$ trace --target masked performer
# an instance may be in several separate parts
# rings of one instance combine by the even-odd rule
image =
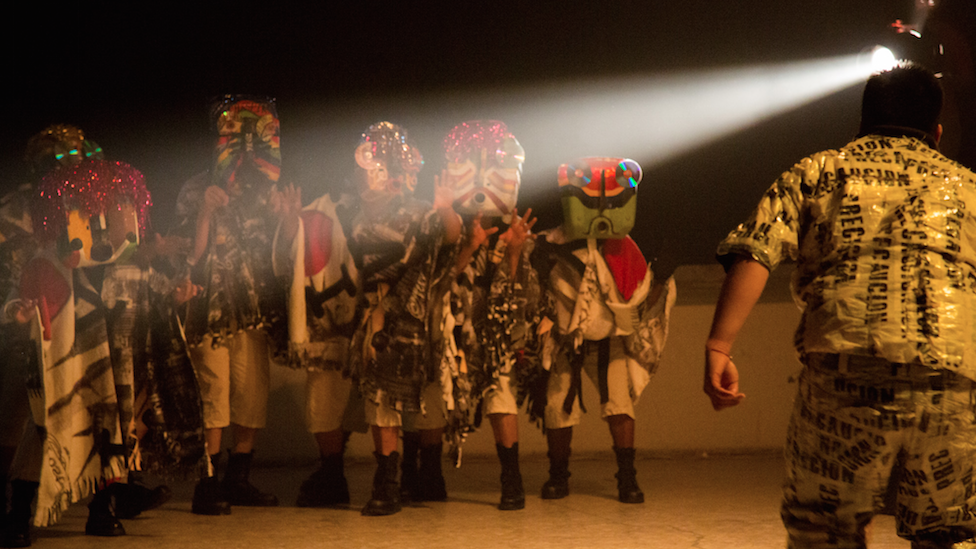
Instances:
[[[185,270],[174,269],[172,259],[183,251],[182,241],[173,236],[165,240],[157,234],[151,241],[142,237],[148,222],[149,195],[138,204],[123,202],[113,203],[105,215],[110,244],[124,247],[117,259],[105,267],[103,275],[95,268],[89,269],[89,279],[97,283],[108,317],[108,334],[129,466],[129,480],[123,490],[115,490],[116,516],[127,519],[141,511],[140,502],[157,506],[170,498],[171,492],[164,485],[151,490],[133,483],[133,477],[143,471],[170,476],[186,477],[198,473],[206,458],[200,392],[177,315],[177,308],[196,295],[200,288],[187,279]]]
[[[620,502],[641,503],[645,499],[636,481],[634,435],[636,402],[657,367],[667,335],[669,314],[675,298],[674,280],[657,281],[636,243],[627,236],[636,219],[636,188],[641,179],[641,167],[633,160],[618,158],[584,158],[559,167],[558,177],[564,216],[562,225],[539,238],[532,260],[548,293],[550,322],[543,321],[539,331],[543,333],[542,361],[549,374],[544,417],[550,466],[549,477],[542,490],[542,499],[559,499],[569,495],[568,466],[573,426],[579,423],[583,409],[581,373],[585,370],[599,389],[601,414],[609,426],[618,465],[617,480]]]
[[[423,165],[420,153],[407,139],[406,130],[386,121],[369,126],[356,150],[356,182],[360,201],[348,224],[349,245],[360,271],[362,320],[353,337],[350,365],[353,376],[360,381],[367,417],[374,440],[377,469],[374,479],[372,498],[363,509],[363,515],[389,515],[401,509],[400,489],[397,481],[398,435],[405,418],[418,431],[429,499],[447,498],[440,466],[443,430],[446,423],[439,371],[430,326],[438,326],[442,299],[449,290],[449,279],[462,229],[460,217],[452,210],[452,189],[436,184],[434,208],[413,198],[417,173]]]
[[[203,288],[202,294],[189,302],[185,330],[203,397],[207,442],[214,474],[204,477],[194,490],[193,513],[213,515],[230,513],[230,505],[277,506],[277,497],[260,491],[248,481],[257,431],[266,425],[270,354],[284,353],[287,348],[287,324],[284,287],[275,278],[272,263],[273,232],[278,222],[271,203],[280,169],[279,124],[273,99],[227,95],[214,103],[211,114],[218,135],[213,169],[186,182],[176,204],[185,235],[194,239],[188,259],[193,282]],[[223,481],[217,482],[222,431],[231,425],[234,439]]]
[[[302,209],[300,191],[288,187],[279,196],[279,214],[282,218],[275,245],[275,271],[291,275],[289,294],[289,364],[306,370],[306,424],[320,450],[321,466],[301,486],[296,504],[300,507],[317,507],[350,503],[349,493],[344,471],[344,448],[351,430],[343,425],[354,388],[351,379],[343,374],[348,360],[350,338],[355,322],[358,270],[347,245],[346,235],[339,216],[348,217],[354,197],[342,193],[338,201],[327,193]]]
[[[33,205],[33,227],[41,249],[23,270],[17,299],[8,303],[6,315],[28,324],[37,360],[27,381],[36,429],[26,430],[13,468],[18,471],[17,482],[38,490],[34,525],[42,526],[55,522],[69,504],[94,493],[85,532],[91,535],[116,536],[126,533],[111,510],[111,496],[129,493],[118,489],[127,477],[126,431],[133,431],[133,362],[113,361],[109,343],[111,317],[98,292],[105,275],[105,266],[128,254],[144,229],[150,200],[140,173],[124,163],[91,160],[56,170],[43,179]],[[16,491],[11,515],[30,516],[31,497],[20,498]],[[27,545],[30,541],[25,525],[18,521],[16,525]]]
[[[521,218],[516,208],[524,150],[502,121],[467,121],[452,129],[444,139],[447,167],[442,178],[454,188],[456,208],[470,224],[469,236],[458,260],[459,273],[452,288],[452,330],[446,330],[444,355],[454,383],[443,383],[450,390],[448,437],[459,459],[462,437],[486,415],[490,420],[502,469],[501,475],[502,493],[499,510],[524,509],[524,491],[519,467],[517,410],[522,399],[518,394],[527,375],[535,370],[522,353],[532,332],[540,290],[535,272],[528,263],[532,249],[530,230],[535,221],[530,210]],[[405,434],[404,463],[408,460]]]
[[[101,149],[93,142],[86,139],[82,131],[74,126],[60,124],[49,126],[31,138],[28,143],[25,159],[31,168],[31,181],[23,184],[0,200],[0,294],[4,300],[18,287],[22,269],[38,247],[34,238],[30,212],[30,204],[37,182],[52,169],[64,165],[74,165],[86,158],[101,158]],[[0,325],[0,353],[7,358],[0,367],[0,410],[5,411],[0,418],[0,471],[3,475],[3,492],[5,495],[9,469],[29,416],[28,398],[24,380],[29,364],[30,346],[15,342],[16,327],[5,323]],[[18,500],[28,500],[26,505],[14,503],[16,509],[28,509],[28,514],[0,520],[4,525],[3,542],[5,546],[29,546],[29,511],[36,491],[33,485],[14,482],[11,490]],[[6,496],[0,508],[0,518],[6,514]]]

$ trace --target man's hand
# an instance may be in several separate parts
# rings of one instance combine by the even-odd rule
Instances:
[[[717,411],[737,405],[746,396],[739,391],[739,375],[730,355],[722,351],[711,348],[706,348],[704,391],[710,398],[714,409]]]
[[[201,209],[200,216],[208,218],[219,208],[227,206],[230,200],[229,195],[219,186],[212,185],[205,190],[204,199]]]
[[[281,227],[281,235],[289,242],[294,238],[297,233],[300,221],[300,213],[302,209],[301,188],[297,188],[293,184],[289,184],[280,191],[273,191],[271,198],[271,204],[274,214],[278,216]]]
[[[13,309],[10,313],[12,316],[14,321],[20,324],[26,324],[35,316],[37,304],[35,300],[29,299],[23,299],[15,306],[11,308]]]
[[[487,229],[483,226],[482,221],[483,213],[479,211],[476,215],[471,224],[470,234],[467,245],[467,248],[473,251],[482,246],[486,245],[490,236],[498,231],[498,227],[492,227]]]
[[[440,176],[434,175],[434,198],[433,205],[435,209],[453,209],[453,205],[455,198],[454,182],[447,170],[442,170]]]
[[[176,305],[181,305],[200,294],[204,289],[200,286],[192,283],[189,278],[184,278],[174,289],[172,293]]]
[[[458,272],[466,268],[477,250],[481,247],[487,244],[490,236],[498,231],[498,227],[484,228],[482,221],[482,212],[478,212],[472,222],[467,241],[456,258],[456,268]]]
[[[302,209],[301,200],[301,188],[295,186],[290,183],[279,190],[273,191],[270,200],[273,212],[282,220],[292,217],[297,217]]]
[[[519,217],[517,208],[513,208],[511,220],[509,227],[499,238],[506,243],[505,253],[509,263],[510,271],[514,275],[522,254],[522,248],[526,240],[533,239],[537,236],[531,233],[531,229],[538,219],[531,217],[532,211],[531,207],[527,210],[524,216]]]

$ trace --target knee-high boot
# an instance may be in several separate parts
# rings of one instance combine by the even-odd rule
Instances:
[[[443,501],[447,500],[446,484],[443,475],[442,466],[443,454],[443,443],[439,442],[433,445],[420,447],[420,454],[419,475],[420,488],[423,501]]]
[[[107,537],[114,537],[126,535],[125,529],[113,513],[112,504],[112,497],[120,485],[116,483],[97,491],[88,505],[89,514],[85,529],[87,535]]]
[[[405,502],[416,501],[422,501],[423,497],[419,474],[420,442],[420,434],[416,432],[402,432],[402,438],[403,452],[401,457],[400,468],[401,473],[400,480],[400,492],[401,500]]]
[[[343,453],[321,456],[321,466],[309,478],[302,483],[296,505],[300,507],[324,507],[334,505],[348,504],[350,500],[347,480],[344,474],[344,457]]]
[[[517,441],[509,449],[500,444],[496,444],[496,449],[501,465],[501,499],[498,506],[499,510],[519,510],[525,508],[525,494],[522,479],[520,472],[518,451],[519,445]]]
[[[620,448],[614,447],[618,467],[618,471],[615,475],[617,479],[619,501],[626,503],[644,503],[644,495],[637,483],[636,474],[636,470],[634,466],[635,452],[635,448]]]
[[[213,471],[213,476],[203,476],[198,482],[195,488],[192,501],[191,512],[195,514],[212,516],[221,515],[227,515],[231,513],[231,506],[224,493],[218,478],[221,458],[221,453],[210,455],[210,461]],[[208,474],[204,470],[203,475]]]
[[[362,510],[362,514],[366,516],[379,516],[395,514],[401,510],[399,486],[396,479],[399,457],[399,453],[395,451],[388,455],[383,455],[374,452],[374,456],[377,462],[377,469],[374,475],[372,497]]]
[[[278,498],[272,494],[263,492],[250,483],[249,477],[254,453],[236,453],[230,452],[228,462],[227,470],[221,484],[224,492],[231,505],[266,507],[273,507],[278,505]]]
[[[33,512],[33,505],[40,483],[36,482],[13,479],[11,483],[11,508],[6,521],[2,542],[4,547],[31,547],[30,529]]]
[[[572,427],[556,429],[551,429],[547,431],[548,456],[549,460],[549,479],[543,484],[541,498],[546,499],[560,499],[569,496],[569,489],[568,480],[571,475],[568,468],[569,458],[571,454]]]

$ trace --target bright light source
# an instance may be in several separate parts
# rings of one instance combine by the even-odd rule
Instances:
[[[886,47],[878,46],[873,51],[871,57],[871,64],[872,72],[883,72],[894,68],[898,62],[891,50]]]

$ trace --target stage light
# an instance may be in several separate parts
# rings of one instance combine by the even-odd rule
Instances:
[[[883,72],[894,68],[898,63],[898,61],[893,53],[889,48],[882,46],[876,46],[873,50],[870,63],[871,63],[872,72]]]

